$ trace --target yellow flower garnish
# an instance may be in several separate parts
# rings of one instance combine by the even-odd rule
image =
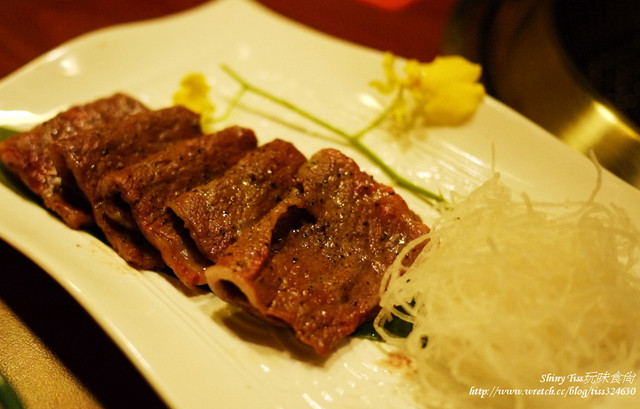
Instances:
[[[383,56],[382,64],[386,82],[378,81],[373,81],[369,84],[384,94],[389,94],[393,92],[400,84],[399,78],[396,73],[395,68],[395,57],[391,52],[386,52]]]
[[[396,123],[402,126],[411,126],[417,121],[422,121],[428,125],[459,125],[471,118],[476,111],[485,95],[484,86],[478,82],[481,75],[481,66],[470,62],[462,57],[458,56],[449,56],[437,57],[430,63],[421,63],[415,60],[408,60],[404,68],[405,77],[399,77],[395,70],[395,56],[391,53],[385,53],[383,61],[383,68],[386,81],[375,81],[370,84],[383,94],[399,93],[399,97],[396,101],[392,111],[392,115]]]
[[[180,105],[185,107],[196,113],[201,114],[200,123],[201,129],[205,132],[209,131],[209,128],[214,121],[215,106],[211,100],[209,95],[211,87],[208,84],[203,74],[199,73],[192,73],[184,76],[180,83],[180,88],[173,94],[173,101],[174,105]]]

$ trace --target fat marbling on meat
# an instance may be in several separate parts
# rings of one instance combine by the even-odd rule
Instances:
[[[291,189],[296,171],[307,159],[291,143],[276,139],[249,153],[220,177],[181,195],[171,201],[168,205],[182,221],[199,249],[211,262],[215,262],[226,247],[237,240],[244,231],[259,220],[278,203]]]
[[[300,341],[311,346],[318,354],[325,356],[345,337],[350,334],[373,313],[379,303],[379,287],[384,271],[394,260],[406,243],[430,231],[410,209],[402,198],[391,188],[376,182],[371,176],[360,170],[355,162],[335,149],[324,149],[312,156],[300,169],[296,177],[295,188],[266,215],[235,243],[229,246],[215,264],[206,271],[207,281],[214,292],[223,299],[269,321],[291,327]]]
[[[142,248],[147,252],[146,258],[155,257],[164,261],[184,284],[191,286],[204,284],[204,268],[211,264],[199,252],[173,212],[169,211],[167,203],[174,198],[191,189],[220,177],[223,173],[256,147],[257,140],[252,130],[239,127],[230,127],[214,134],[210,134],[178,142],[163,150],[129,166],[106,175],[99,185],[100,206],[96,216],[97,223],[111,230],[110,242],[123,258],[136,267],[144,268],[138,253]],[[139,243],[148,243],[145,248]]]
[[[98,184],[104,176],[110,172],[119,170],[130,164],[135,163],[156,152],[180,140],[193,138],[201,134],[199,126],[199,116],[183,107],[172,107],[156,110],[139,112],[128,116],[119,121],[114,121],[105,127],[56,139],[50,146],[51,157],[58,169],[66,171],[69,178],[73,178],[91,206],[96,223],[110,242],[116,232],[112,226],[101,223],[97,218],[100,211],[101,202],[96,192]],[[141,268],[152,268],[162,266],[161,260],[147,256],[145,249],[146,243],[140,241],[138,254]]]
[[[0,158],[6,167],[20,178],[27,187],[42,199],[44,205],[57,214],[69,227],[76,228],[91,225],[93,221],[91,208],[75,180],[68,171],[64,162],[54,162],[49,146],[55,141],[73,138],[90,139],[101,134],[103,129],[133,114],[149,110],[142,103],[127,95],[119,93],[86,104],[74,106],[58,114],[49,120],[27,131],[15,135],[0,144]]]

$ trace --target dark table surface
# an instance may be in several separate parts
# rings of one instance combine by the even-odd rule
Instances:
[[[163,403],[121,351],[73,298],[42,270],[6,243],[0,239],[0,370],[14,387],[27,405],[32,408],[147,408],[164,407]],[[36,57],[77,36],[102,27],[169,15],[202,4],[203,0],[79,0],[7,0],[0,10],[0,78],[7,76]],[[261,0],[263,4],[288,17],[325,33],[380,50],[390,50],[401,56],[428,61],[439,53],[446,24],[454,7],[454,0],[418,0],[401,9],[386,9],[367,4],[367,0]],[[400,1],[387,0],[386,4],[394,4]],[[376,1],[385,5],[385,0]]]

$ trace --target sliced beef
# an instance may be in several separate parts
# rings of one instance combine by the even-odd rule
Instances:
[[[7,168],[16,174],[26,186],[42,199],[45,206],[59,215],[66,224],[73,228],[78,228],[91,224],[93,220],[91,209],[75,181],[65,170],[60,171],[52,159],[49,148],[53,141],[94,133],[100,133],[102,129],[122,120],[132,114],[147,111],[146,107],[138,101],[124,94],[116,94],[110,97],[101,99],[87,104],[75,106],[28,131],[15,135],[0,144],[0,158]]]
[[[97,129],[90,129],[86,132],[66,135],[52,142],[50,148],[53,160],[59,170],[64,169],[73,176],[76,182],[90,202],[94,201],[96,187],[103,176],[109,172],[121,169],[130,164],[135,163],[177,141],[200,136],[199,116],[183,107],[177,106],[159,110],[142,112],[131,115],[106,127]]]
[[[307,159],[292,144],[281,140],[274,140],[249,153],[221,177],[181,195],[169,203],[170,208],[181,218],[198,248],[213,263],[228,245],[237,241],[242,232],[259,220],[278,203],[291,189],[296,171]]]
[[[108,234],[108,239],[119,254],[130,263],[139,268],[148,267],[142,262],[151,257],[161,258],[187,286],[204,284],[204,268],[212,263],[200,254],[179,220],[167,207],[168,201],[191,189],[218,177],[250,151],[256,148],[257,141],[253,131],[244,128],[232,127],[217,133],[179,142],[143,160],[107,175],[102,180],[98,189],[100,198],[96,213],[96,221]],[[140,259],[141,248],[146,252],[144,259]],[[139,245],[146,242],[146,248]]]
[[[182,107],[172,107],[163,109],[136,113],[106,127],[59,138],[51,143],[50,148],[51,156],[59,172],[66,170],[66,178],[73,178],[91,205],[95,218],[100,204],[96,192],[98,184],[103,177],[110,172],[119,170],[130,164],[136,163],[178,141],[193,138],[201,135],[198,115]],[[143,240],[136,251],[136,265],[140,268],[155,268],[164,266],[161,260]],[[120,245],[110,239],[117,233],[112,227],[95,221],[115,248]]]
[[[270,321],[292,327],[299,339],[313,348],[324,357],[346,336],[353,332],[377,307],[379,300],[379,288],[383,274],[407,242],[424,234],[429,230],[409,208],[401,197],[391,188],[378,183],[359,169],[356,163],[336,150],[327,149],[319,152],[301,167],[296,177],[296,187],[264,217],[236,242],[227,248],[214,266],[208,268],[206,272],[207,281],[214,292],[223,299]]]

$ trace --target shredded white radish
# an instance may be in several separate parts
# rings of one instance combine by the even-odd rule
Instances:
[[[496,175],[437,219],[428,235],[410,244],[405,250],[417,245],[427,245],[409,269],[403,268],[401,255],[387,273],[382,291],[381,310],[375,325],[379,332],[411,359],[419,387],[419,399],[427,407],[450,408],[516,408],[585,407],[601,399],[593,396],[529,396],[532,390],[552,387],[552,392],[573,386],[585,387],[579,383],[543,381],[547,374],[567,377],[571,375],[633,373],[640,368],[640,278],[637,271],[640,252],[640,233],[623,210],[596,202],[595,195],[580,203],[533,203],[525,196],[514,198],[510,189]],[[413,329],[407,338],[395,337],[384,330],[383,325],[393,314],[413,323]],[[481,397],[480,390],[519,391]],[[628,399],[613,396],[614,407],[621,407]],[[640,377],[634,382],[612,386],[638,387]],[[397,311],[399,305],[407,314]]]

